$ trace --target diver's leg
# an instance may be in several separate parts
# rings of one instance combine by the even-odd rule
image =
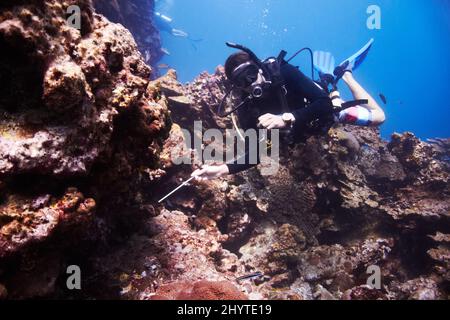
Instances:
[[[372,117],[372,125],[379,125],[385,121],[385,114],[383,110],[372,96],[356,81],[351,72],[345,72],[342,78],[349,88],[353,95],[355,100],[361,100],[368,99],[368,104],[362,106],[371,111]]]

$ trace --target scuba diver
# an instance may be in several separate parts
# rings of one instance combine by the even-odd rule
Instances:
[[[380,125],[385,119],[383,112],[375,101],[352,76],[352,72],[361,65],[368,53],[373,42],[372,40],[354,55],[334,69],[334,58],[331,54],[324,52],[313,53],[311,49],[305,48],[297,52],[291,59],[285,60],[286,52],[282,51],[277,58],[270,58],[263,61],[259,60],[251,50],[243,46],[229,43],[227,45],[240,51],[231,55],[225,63],[225,73],[232,86],[219,107],[219,116],[236,115],[243,130],[252,129],[274,129],[289,130],[288,143],[304,141],[308,136],[327,132],[331,126],[337,122],[366,126],[373,125]],[[244,171],[256,165],[249,162],[248,146],[246,145],[245,161],[240,161],[242,157],[231,162],[219,165],[204,165],[192,173],[191,177],[200,180],[213,179]],[[311,80],[296,67],[289,63],[294,57],[304,50],[309,50],[314,68],[319,71],[320,79],[319,83],[314,82],[314,70]],[[239,90],[241,102],[230,111],[223,113],[223,106],[228,96],[236,89]],[[348,85],[356,100],[345,102],[341,99],[337,87],[337,82],[341,79]]]

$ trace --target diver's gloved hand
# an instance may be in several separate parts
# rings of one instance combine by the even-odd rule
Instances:
[[[218,178],[223,177],[229,174],[229,169],[227,165],[225,164],[221,164],[223,165],[203,165],[201,169],[198,169],[194,171],[191,175],[193,177],[198,181],[212,180]]]
[[[258,118],[258,127],[270,130],[273,129],[284,129],[289,127],[295,121],[295,117],[291,114],[278,115],[274,115],[269,113],[263,115]],[[289,119],[284,119],[286,118],[291,118]]]

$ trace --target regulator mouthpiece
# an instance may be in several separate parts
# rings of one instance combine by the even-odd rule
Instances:
[[[252,96],[255,98],[261,98],[263,94],[263,88],[259,85],[255,85],[257,86],[253,86],[252,91]]]

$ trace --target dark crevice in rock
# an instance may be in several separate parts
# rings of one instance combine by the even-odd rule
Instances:
[[[28,53],[22,49],[20,50],[10,45],[5,41],[4,37],[0,33],[0,46],[2,49],[0,52],[0,108],[5,110],[10,113],[16,113],[21,110],[34,109],[42,106],[43,80],[44,65],[42,61],[37,60]]]

